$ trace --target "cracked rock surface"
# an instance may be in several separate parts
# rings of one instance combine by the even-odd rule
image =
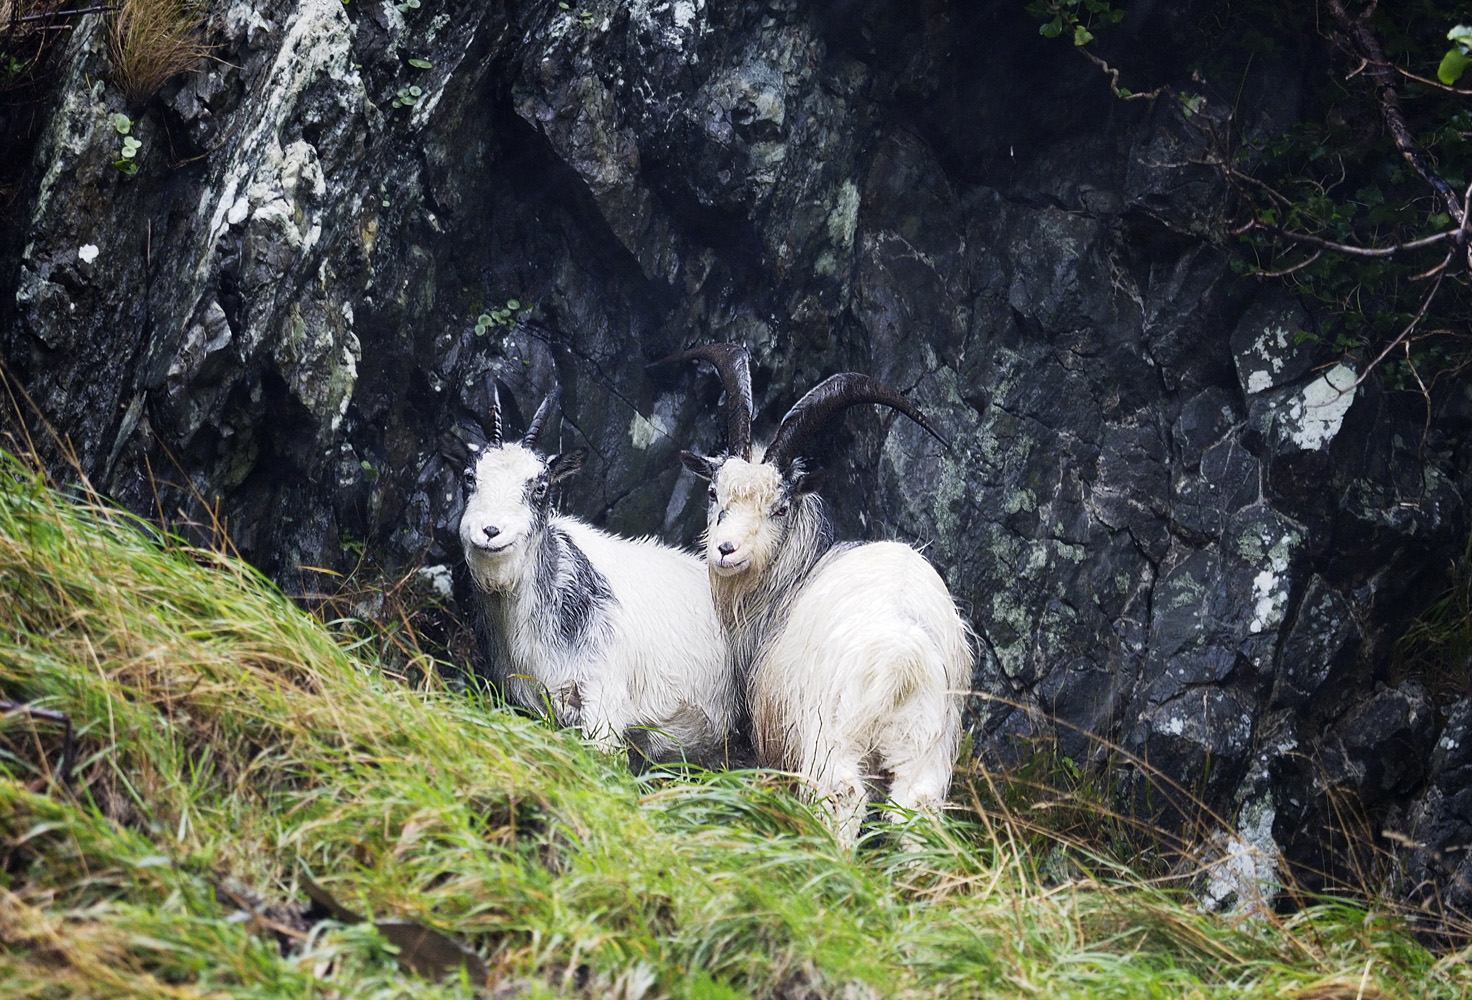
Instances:
[[[715,380],[692,371],[645,372],[644,364],[695,341],[742,340],[753,352],[759,437],[814,383],[835,371],[864,370],[908,392],[954,440],[949,452],[892,414],[856,410],[816,448],[843,534],[924,544],[981,636],[968,719],[986,760],[1015,761],[1038,738],[1085,762],[1118,745],[1293,861],[1318,865],[1340,793],[1358,796],[1372,824],[1408,831],[1407,877],[1443,885],[1462,860],[1443,851],[1466,832],[1467,709],[1388,672],[1390,645],[1437,589],[1467,534],[1469,390],[1451,385],[1432,405],[1387,392],[1296,332],[1314,319],[1279,286],[1236,277],[1210,232],[1223,195],[1209,171],[1187,165],[1202,136],[1169,102],[1115,102],[1091,66],[1043,38],[1016,5],[642,1],[577,5],[429,0],[405,12],[382,0],[220,0],[210,28],[218,57],[140,108],[109,84],[104,28],[89,18],[71,40],[18,210],[0,228],[0,355],[49,422],[71,440],[92,483],[143,513],[175,509],[202,523],[217,508],[241,551],[290,590],[311,590],[314,566],[348,570],[364,547],[388,570],[452,566],[460,596],[457,469],[441,443],[473,433],[498,378],[516,427],[555,380],[565,387],[559,446],[588,446],[592,458],[565,505],[608,529],[692,544],[703,521],[703,490],[679,468],[678,449],[722,446]],[[136,176],[116,171],[115,112],[129,113],[141,145]],[[1177,815],[1125,765],[1121,793],[1165,822]],[[1247,93],[1272,93],[1278,115],[1302,82],[1278,66]],[[1176,20],[1162,12],[1134,28],[1165,52]]]

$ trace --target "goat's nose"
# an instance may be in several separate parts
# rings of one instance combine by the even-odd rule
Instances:
[[[736,547],[732,542],[727,541],[722,543],[718,546],[718,550],[722,556],[728,556],[735,551]]]
[[[501,529],[499,527],[487,525],[483,529],[484,534],[488,540],[493,539],[500,534]]]

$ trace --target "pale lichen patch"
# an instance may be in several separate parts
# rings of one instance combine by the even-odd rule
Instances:
[[[1294,443],[1306,450],[1320,450],[1338,433],[1345,415],[1355,399],[1357,377],[1356,372],[1346,364],[1340,363],[1312,382],[1296,397],[1289,402],[1284,413],[1289,436]]]

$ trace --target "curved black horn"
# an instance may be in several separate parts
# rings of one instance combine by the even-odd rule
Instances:
[[[498,388],[494,376],[491,381],[490,442],[491,447],[500,447],[503,442],[503,433],[502,414]]]
[[[524,447],[531,449],[537,447],[537,440],[541,433],[549,415],[559,402],[562,390],[560,386],[554,386],[540,405],[527,428],[521,443]]]
[[[896,390],[866,375],[858,373],[844,373],[831,376],[813,388],[796,403],[783,418],[774,439],[765,454],[763,461],[784,469],[795,460],[805,442],[825,424],[848,407],[865,403],[877,403],[896,409],[914,421],[949,449],[951,444],[916,406]]]
[[[725,413],[727,428],[727,446],[729,453],[745,459],[750,459],[752,442],[751,433],[754,410],[748,355],[744,345],[733,343],[701,345],[676,353],[652,363],[650,367],[688,360],[704,360],[713,365],[720,376],[725,390]]]

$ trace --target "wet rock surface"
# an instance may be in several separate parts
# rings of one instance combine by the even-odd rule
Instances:
[[[471,438],[498,378],[515,428],[555,380],[567,389],[556,446],[588,446],[591,462],[564,505],[609,529],[691,543],[703,522],[702,491],[679,467],[679,448],[721,446],[714,379],[643,365],[698,340],[742,340],[753,352],[759,436],[809,387],[835,370],[865,370],[908,392],[955,441],[949,452],[888,413],[854,411],[817,449],[843,534],[922,543],[975,623],[980,643],[969,715],[979,754],[1006,762],[1045,737],[1082,762],[1121,748],[1301,864],[1327,866],[1322,834],[1346,794],[1406,837],[1406,885],[1465,886],[1466,784],[1467,711],[1387,675],[1391,643],[1437,589],[1467,534],[1466,390],[1425,403],[1386,391],[1300,332],[1316,320],[1278,286],[1237,277],[1210,232],[1223,194],[1209,170],[1188,164],[1202,134],[1173,101],[1116,102],[1093,67],[1045,39],[1014,5],[639,2],[577,5],[430,0],[404,10],[382,0],[222,1],[210,26],[218,57],[144,107],[129,107],[109,82],[103,28],[91,20],[73,38],[18,210],[0,232],[0,354],[97,487],[142,512],[224,520],[240,550],[293,592],[317,586],[315,567],[348,570],[365,551],[388,572],[451,566],[463,600],[454,440]],[[1251,82],[1263,115],[1290,118],[1297,79],[1279,65]],[[142,144],[135,176],[114,169],[121,110]],[[1167,39],[1181,14],[1148,14],[1140,30]],[[1175,88],[1194,87],[1185,66],[1155,68]],[[1157,796],[1133,801],[1168,818]]]

